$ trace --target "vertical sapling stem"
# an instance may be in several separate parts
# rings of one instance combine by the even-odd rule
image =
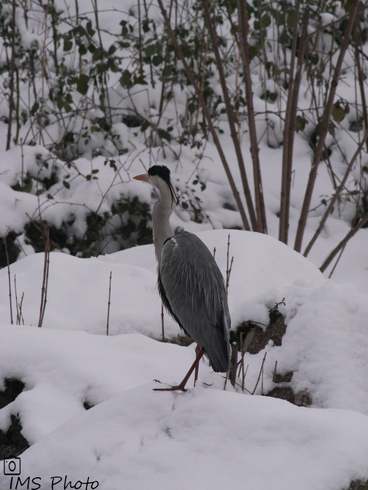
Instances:
[[[10,269],[9,257],[7,243],[6,237],[3,237],[3,238],[5,249],[7,263],[8,277],[9,300],[10,310],[10,318],[11,324],[13,324],[13,320],[12,301],[11,282]]]
[[[49,276],[50,254],[50,246],[49,229],[47,228],[45,232],[45,243],[44,262],[43,277],[41,293],[40,314],[39,318],[38,327],[41,328],[43,323],[45,312],[47,301],[48,282]]]
[[[161,306],[161,321],[162,337],[162,342],[165,342],[165,336],[164,319],[164,307],[162,303]]]
[[[109,334],[109,324],[110,316],[111,298],[111,291],[112,275],[112,271],[110,271],[109,280],[108,300],[107,316],[106,333],[107,337]]]

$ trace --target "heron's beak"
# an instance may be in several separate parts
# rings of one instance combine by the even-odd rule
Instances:
[[[149,178],[149,176],[146,172],[145,174],[141,174],[133,177],[133,179],[142,181],[147,182]]]

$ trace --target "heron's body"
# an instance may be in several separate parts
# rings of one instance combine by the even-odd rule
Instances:
[[[226,292],[222,275],[214,259],[206,246],[196,235],[183,231],[166,240],[162,249],[158,275],[159,292],[166,308],[185,332],[189,336],[203,348],[211,361],[214,372],[227,372],[229,365],[229,344],[228,333],[230,326],[230,317],[227,304]]]
[[[150,183],[160,191],[160,200],[154,205],[153,214],[153,238],[158,265],[158,281],[159,293],[166,308],[186,334],[192,338],[209,357],[214,371],[219,372],[224,372],[228,371],[230,359],[229,342],[230,317],[227,302],[227,295],[222,275],[212,255],[204,243],[194,234],[183,231],[173,235],[169,222],[170,216],[176,205],[176,190],[170,178],[170,172],[165,166],[154,166],[149,169],[148,173],[135,177]],[[183,389],[184,384],[178,388]]]

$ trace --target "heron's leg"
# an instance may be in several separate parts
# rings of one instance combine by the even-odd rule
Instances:
[[[195,368],[194,386],[195,386],[198,378],[199,366],[199,360]],[[196,355],[197,356],[198,356],[202,349],[201,348],[198,343],[195,349]]]
[[[197,349],[196,348],[197,355],[195,360],[190,368],[188,372],[180,384],[175,386],[171,386],[170,388],[157,388],[153,390],[156,391],[186,391],[185,386],[191,375],[198,365],[200,360],[202,357],[204,353],[204,349],[200,349],[197,353]]]

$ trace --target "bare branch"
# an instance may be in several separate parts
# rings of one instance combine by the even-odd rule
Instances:
[[[205,101],[202,93],[188,65],[172,28],[165,9],[163,5],[162,0],[158,0],[159,7],[163,16],[168,33],[172,41],[176,51],[182,63],[189,80],[195,91],[204,113],[209,129],[218,152],[227,177],[239,210],[242,219],[243,225],[246,230],[250,231],[250,227],[241,198],[230,169],[212,121],[210,113]]]
[[[329,265],[337,254],[338,254],[340,250],[344,248],[348,241],[367,223],[368,223],[368,211],[360,220],[355,227],[351,229],[344,239],[340,241],[340,243],[336,246],[325,260],[321,266],[320,269],[321,272],[324,272]]]
[[[10,268],[9,255],[8,250],[6,237],[3,237],[3,239],[5,250],[7,263],[8,277],[8,285],[9,295],[10,315],[10,321],[12,325],[13,323],[13,316],[12,301],[11,282]]]
[[[49,229],[46,229],[45,236],[45,245],[44,260],[43,279],[41,291],[41,295],[40,312],[39,318],[38,327],[41,328],[43,323],[46,307],[47,301],[48,281],[49,277],[50,253],[50,248]]]
[[[219,50],[218,36],[213,22],[211,18],[210,9],[208,4],[208,0],[203,0],[203,5],[205,18],[208,30],[210,35],[212,46],[214,52],[222,90],[230,132],[238,162],[244,193],[253,230],[259,231],[259,223],[257,223],[257,217],[255,213],[247,176],[243,157],[235,125],[234,115],[226,82],[222,61]]]
[[[324,112],[322,118],[321,125],[321,129],[317,146],[315,150],[305,194],[299,221],[294,247],[296,251],[300,252],[308,215],[319,164],[321,159],[324,146],[329,127],[332,110],[333,105],[342,65],[346,51],[349,45],[350,37],[358,9],[360,4],[360,0],[353,0],[348,23],[340,47],[340,51],[330,85],[330,89]]]
[[[300,0],[296,2],[295,11],[293,34],[289,83],[289,95],[287,99],[287,105],[285,119],[283,139],[282,179],[280,203],[279,240],[287,244],[288,242],[289,220],[291,181],[295,132],[299,93],[304,57],[307,45],[307,32],[309,16],[309,11],[306,7],[303,14],[302,29],[300,39],[297,68],[296,73],[294,78],[294,69],[296,53],[299,16]]]
[[[246,4],[245,0],[237,0],[238,12],[239,19],[238,22],[238,28],[240,49],[243,68],[245,87],[245,91],[248,114],[248,122],[250,141],[250,150],[253,166],[256,209],[258,224],[257,230],[267,234],[267,226],[265,210],[261,172],[259,157],[259,150],[258,146],[254,111],[252,85],[250,69],[250,62],[249,47],[247,35],[247,27]]]
[[[368,140],[368,127],[364,136],[352,158],[347,168],[344,176],[340,184],[336,190],[325,212],[317,229],[305,250],[303,254],[306,258],[311,249],[321,232],[327,220],[331,213],[335,203],[345,186],[347,179],[351,172],[353,166],[363,147]]]
[[[106,333],[107,337],[109,334],[109,324],[110,316],[111,298],[111,293],[112,275],[112,271],[110,271],[109,280],[108,300],[107,316]]]

